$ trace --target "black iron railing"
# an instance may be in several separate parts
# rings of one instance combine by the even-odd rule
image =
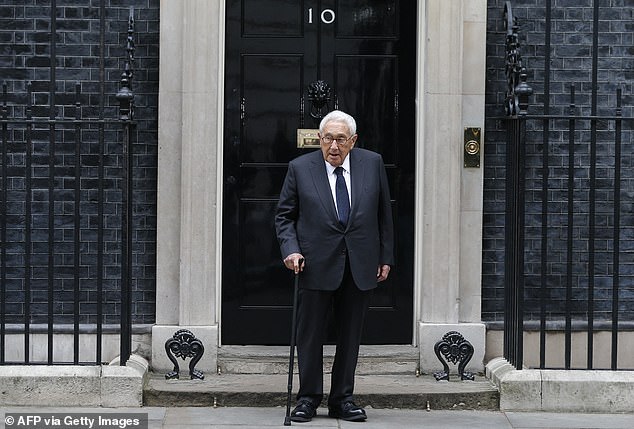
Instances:
[[[120,117],[107,117],[105,58],[105,1],[100,1],[99,108],[97,117],[83,117],[82,112],[88,98],[82,92],[82,84],[76,83],[73,93],[73,102],[60,106],[56,100],[69,94],[58,95],[56,43],[57,1],[52,0],[50,6],[50,77],[48,89],[48,105],[39,105],[31,82],[25,82],[25,93],[9,92],[6,82],[2,84],[0,170],[0,364],[100,364],[103,360],[103,331],[118,331],[121,345],[120,362],[124,366],[131,353],[132,213],[132,150],[134,134],[134,96],[132,89],[134,50],[134,9],[130,9],[124,69],[117,98],[120,104]],[[73,334],[72,361],[61,361],[54,354],[57,335]],[[46,359],[33,358],[32,334],[46,335]],[[95,350],[90,357],[80,356],[80,335],[94,335]],[[19,355],[7,341],[9,335],[22,337],[23,359],[6,358]]]
[[[563,334],[564,345],[563,357],[549,360],[563,362],[561,369],[595,369],[595,337],[600,332],[610,332],[610,369],[619,369],[618,333],[627,322],[620,320],[621,274],[621,235],[624,227],[633,227],[630,215],[624,224],[621,198],[623,177],[621,172],[623,136],[631,136],[634,117],[623,117],[622,88],[616,88],[611,113],[599,114],[597,90],[598,1],[594,2],[594,25],[592,67],[592,89],[589,106],[581,108],[575,104],[576,86],[570,84],[568,112],[563,114],[550,114],[550,61],[551,1],[546,1],[546,20],[543,114],[531,115],[528,110],[532,90],[527,82],[527,72],[522,63],[517,20],[513,18],[510,1],[505,4],[506,40],[506,73],[508,84],[505,102],[507,133],[506,178],[504,357],[519,370],[524,367],[525,329],[539,330],[539,368],[549,368],[547,354],[554,356],[563,351],[546,347],[548,334]],[[583,330],[586,334],[585,350],[587,354],[583,368],[573,365],[572,334]],[[549,160],[554,150],[558,156],[567,158],[567,164],[551,165]],[[529,173],[526,163],[528,157],[533,160]],[[527,203],[526,193],[531,192],[531,199]],[[602,282],[600,291],[597,285],[599,278]],[[598,155],[599,144],[603,149]]]
[[[505,5],[506,39],[506,73],[508,85],[505,100],[505,109],[508,119],[506,200],[505,259],[505,288],[504,355],[510,363],[520,368],[523,360],[523,306],[524,284],[524,194],[525,190],[524,173],[526,122],[528,99],[532,92],[526,81],[526,71],[522,64],[517,21],[513,19],[510,1]]]

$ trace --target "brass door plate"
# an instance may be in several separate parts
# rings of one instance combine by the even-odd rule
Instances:
[[[464,168],[480,168],[481,137],[481,128],[477,127],[465,127],[464,132]]]
[[[306,149],[319,148],[320,146],[319,138],[318,134],[319,130],[317,129],[297,129],[297,148]]]

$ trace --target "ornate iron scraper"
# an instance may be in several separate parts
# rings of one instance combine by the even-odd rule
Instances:
[[[181,358],[184,360],[190,356],[192,359],[189,365],[191,379],[205,379],[202,372],[194,368],[197,363],[201,359],[204,352],[204,347],[201,341],[195,337],[191,331],[185,329],[181,329],[174,333],[173,337],[167,340],[165,344],[165,349],[168,357],[174,365],[174,369],[165,375],[166,379],[179,379],[179,366],[176,358]]]
[[[449,380],[449,369],[448,362],[455,364],[459,361],[458,369],[458,373],[461,377],[461,380],[474,380],[474,374],[464,371],[467,364],[471,359],[474,353],[474,349],[470,342],[465,339],[458,331],[450,331],[445,334],[442,339],[435,344],[434,349],[436,355],[443,365],[444,370],[433,374],[437,381],[444,380]]]

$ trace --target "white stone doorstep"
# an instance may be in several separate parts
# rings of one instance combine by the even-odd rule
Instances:
[[[109,365],[93,366],[57,365],[14,365],[0,366],[0,406],[71,406],[142,407],[143,389],[146,382],[149,365],[146,360],[139,356],[133,354],[125,367],[118,365],[118,358]]]
[[[500,395],[500,411],[536,411],[559,412],[609,413],[620,413],[631,412],[634,407],[634,371],[588,370],[564,370],[516,369],[503,358],[494,358],[486,366],[486,375],[497,385]]]

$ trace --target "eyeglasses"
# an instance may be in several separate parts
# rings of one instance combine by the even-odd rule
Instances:
[[[353,136],[351,136],[347,138],[343,137],[335,138],[333,136],[327,135],[323,137],[321,137],[321,139],[325,144],[330,145],[331,145],[334,140],[338,146],[341,147],[346,145],[348,142]]]

